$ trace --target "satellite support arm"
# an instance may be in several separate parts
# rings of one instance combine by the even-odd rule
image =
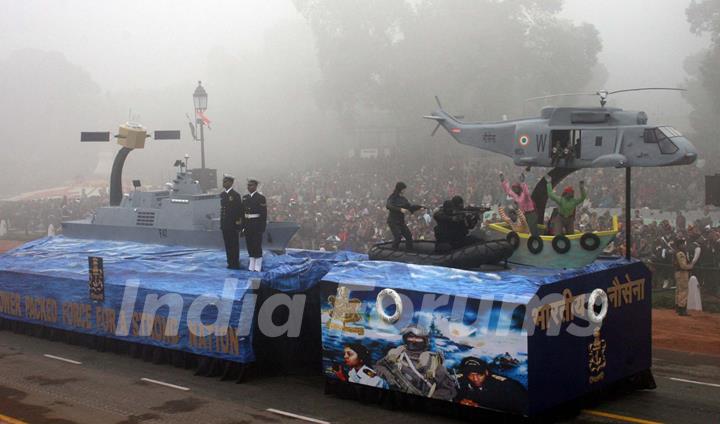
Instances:
[[[122,186],[122,173],[125,161],[128,155],[133,149],[126,147],[122,147],[118,152],[115,157],[111,173],[110,182],[110,187],[109,200],[110,206],[120,206],[123,197]]]

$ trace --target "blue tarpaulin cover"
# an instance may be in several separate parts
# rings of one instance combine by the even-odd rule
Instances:
[[[330,282],[380,287],[474,298],[491,298],[503,296],[507,301],[511,295],[517,303],[526,303],[543,286],[585,275],[625,266],[629,263],[624,258],[598,261],[580,268],[564,270],[517,266],[511,268],[482,272],[390,262],[354,261],[336,264],[323,279]]]
[[[390,262],[351,261],[335,264],[321,284],[321,319],[324,373],[327,378],[447,401],[529,415],[551,408],[649,369],[651,362],[651,274],[641,262],[610,259],[597,261],[584,267],[565,270],[517,267],[479,272]],[[591,321],[586,305],[594,295],[602,298],[604,294],[604,311],[598,321]],[[463,363],[476,364],[489,373],[482,388],[466,377],[475,371]]]
[[[351,260],[363,260],[367,256],[348,252],[288,251],[285,255],[265,253],[262,273],[226,269],[225,253],[220,250],[114,241],[80,240],[60,236],[32,241],[0,256],[0,316],[73,331],[115,337],[122,321],[129,327],[123,339],[223,358],[244,363],[253,361],[252,334],[243,334],[242,328],[252,328],[252,310],[243,314],[243,296],[253,292],[249,279],[260,278],[263,286],[290,294],[304,292],[313,287],[335,263]],[[227,279],[237,279],[237,288],[234,292],[229,326],[233,329],[225,336],[189,334],[187,314],[194,300],[206,296],[221,296]],[[148,295],[162,296],[168,294],[179,295],[182,299],[182,317],[179,321],[178,337],[166,336],[164,330],[168,325],[170,310],[168,306],[158,309],[159,320],[150,320],[149,335],[142,336],[140,322]],[[105,302],[94,302],[89,299],[88,274],[88,256],[103,257],[105,284]],[[123,321],[120,313],[129,280],[138,285],[137,295],[126,301],[125,310],[133,313],[132,319]],[[202,310],[202,324],[213,324],[218,316],[218,307],[207,307]],[[248,256],[241,256],[241,262],[247,267]]]
[[[113,337],[242,362],[253,362],[252,337],[253,302],[245,304],[246,295],[257,293],[249,280],[259,278],[263,287],[290,294],[304,293],[322,280],[332,282],[393,288],[479,299],[501,297],[508,301],[525,303],[544,285],[626,265],[624,260],[598,261],[583,268],[562,271],[522,267],[480,272],[388,262],[367,261],[365,255],[348,252],[329,252],[290,250],[285,255],[265,254],[262,274],[225,269],[225,254],[222,250],[146,244],[130,242],[69,239],[61,236],[32,241],[0,256],[0,316],[67,330]],[[221,295],[228,279],[237,279],[228,327],[233,331],[221,336],[205,334],[186,318],[195,300]],[[89,299],[88,256],[103,257],[106,296],[104,302],[94,302]],[[169,294],[182,299],[182,316],[172,315],[168,306],[149,311],[160,319],[150,319],[144,332],[141,324],[148,297],[161,298]],[[201,310],[201,324],[215,324],[219,309],[211,306]],[[137,284],[137,294],[122,301],[128,294],[127,281]],[[165,335],[166,328],[174,323],[179,327],[178,336]],[[240,260],[245,267],[249,259],[244,254]],[[128,334],[118,332],[123,322]],[[120,311],[133,315],[124,319]]]
[[[86,281],[88,277],[88,256],[98,256],[103,258],[105,271],[106,284],[122,284],[126,279],[136,278],[147,279],[157,288],[169,288],[189,293],[206,293],[207,284],[221,283],[228,277],[248,280],[253,277],[261,277],[264,283],[277,290],[291,292],[304,291],[313,286],[336,262],[365,259],[366,255],[349,252],[331,252],[290,250],[284,255],[276,255],[266,251],[263,264],[264,272],[259,274],[241,270],[227,270],[224,252],[219,250],[177,246],[170,246],[117,241],[86,240],[72,239],[60,236],[40,239],[25,244],[0,256],[0,270],[82,280]],[[244,252],[240,260],[246,267],[248,258]]]

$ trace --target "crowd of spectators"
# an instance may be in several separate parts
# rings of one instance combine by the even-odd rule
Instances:
[[[432,239],[434,223],[431,218],[433,208],[439,207],[443,201],[457,195],[463,196],[468,204],[496,207],[510,202],[500,186],[499,173],[503,172],[511,180],[518,177],[522,170],[509,163],[476,159],[448,158],[421,167],[387,159],[362,160],[356,159],[305,172],[294,172],[268,179],[262,188],[269,198],[270,218],[276,220],[292,220],[300,223],[302,228],[293,241],[293,247],[312,249],[339,249],[366,251],[373,244],[391,238],[386,223],[385,200],[398,180],[409,185],[405,195],[413,202],[431,209],[416,213],[407,220],[415,239]],[[715,237],[714,223],[707,212],[703,222],[686,222],[682,211],[699,211],[704,209],[704,191],[702,171],[694,166],[657,169],[636,169],[633,174],[633,205],[636,213],[633,252],[636,257],[651,258],[663,236],[668,243],[677,237],[693,237],[697,233],[707,240]],[[576,185],[581,179],[587,183],[588,199],[579,210],[576,219],[576,226],[583,231],[609,229],[612,225],[611,211],[624,205],[624,171],[612,169],[580,170],[567,178],[561,185]],[[679,217],[677,221],[640,218],[639,209],[663,211]],[[544,170],[531,170],[528,180],[531,189],[543,175]],[[624,253],[621,233],[613,253]],[[719,254],[703,255],[716,265],[720,262]],[[497,215],[490,211],[486,216],[486,221],[498,220]]]
[[[47,234],[50,225],[59,232],[61,221],[79,219],[89,216],[96,208],[107,204],[107,197],[94,196],[90,197],[82,196],[78,198],[59,198],[18,201],[0,201],[0,226],[4,220],[4,237],[25,239],[34,236]]]
[[[263,178],[261,189],[268,199],[269,220],[298,222],[302,227],[292,241],[291,247],[310,249],[367,251],[372,244],[390,239],[385,201],[397,181],[402,181],[409,185],[405,195],[414,203],[428,207],[408,218],[408,225],[416,239],[432,239],[434,223],[431,217],[433,209],[455,195],[464,196],[466,204],[496,207],[510,202],[500,186],[499,173],[503,172],[510,181],[516,180],[522,170],[508,161],[495,158],[445,156],[420,164],[416,160],[393,157],[367,159],[351,158],[303,171],[288,171]],[[676,220],[642,219],[636,214],[632,256],[659,262],[672,260],[667,248],[676,237],[683,237],[704,249],[698,266],[717,267],[720,263],[720,229],[706,210],[704,219],[697,222],[687,222],[682,212],[703,210],[704,196],[703,171],[695,166],[635,169],[633,173],[633,208],[671,212]],[[59,230],[61,221],[89,216],[96,207],[107,204],[107,197],[82,197],[74,199],[63,198],[15,202],[0,202],[0,221],[5,220],[9,235],[45,233],[51,224]],[[561,184],[576,186],[581,179],[586,183],[588,199],[577,212],[576,226],[583,231],[609,229],[613,219],[607,208],[618,208],[624,204],[624,171],[615,169],[584,169],[573,174]],[[545,170],[532,169],[527,178],[531,189],[542,176]],[[614,253],[624,254],[623,233],[614,244]],[[486,222],[498,219],[496,213],[490,212],[485,215]]]
[[[706,207],[704,213],[690,224],[682,213],[677,213],[674,222],[667,220],[646,222],[640,219],[634,219],[633,226],[631,255],[650,263],[656,271],[655,284],[668,286],[673,279],[672,275],[674,271],[673,258],[675,240],[682,238],[687,241],[686,251],[691,262],[695,255],[699,255],[694,271],[701,281],[714,280],[718,278],[706,278],[712,275],[717,276],[720,265],[720,226],[712,219]],[[624,243],[625,238],[624,232],[618,236],[615,253],[625,255]]]

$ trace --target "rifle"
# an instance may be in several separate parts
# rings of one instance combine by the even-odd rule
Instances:
[[[461,209],[456,209],[450,214],[453,215],[478,216],[480,216],[486,212],[492,209],[486,207],[472,206],[468,206]]]
[[[487,207],[477,206],[468,206],[462,209],[461,210],[461,211],[473,213],[484,213],[491,210],[491,209]]]
[[[482,219],[484,213],[491,209],[486,207],[471,206],[467,206],[467,207],[457,210],[452,213],[453,216],[462,217],[463,221],[464,221],[467,228],[470,229],[474,228]]]
[[[380,376],[387,382],[390,387],[396,387],[406,393],[422,397],[427,397],[428,394],[411,384],[398,368],[396,364],[386,359],[381,360],[383,367],[388,371]],[[425,382],[429,384],[426,380]]]

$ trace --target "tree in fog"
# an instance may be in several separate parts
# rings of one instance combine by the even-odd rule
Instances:
[[[696,133],[696,144],[706,152],[717,155],[720,151],[717,146],[720,135],[720,122],[717,118],[720,114],[720,0],[707,0],[697,1],[693,0],[687,10],[687,17],[693,33],[700,35],[706,33],[710,35],[711,44],[707,50],[689,57],[684,64],[689,76],[687,98],[693,108],[690,118],[692,126]]]
[[[0,91],[3,95],[3,100],[0,104],[0,115],[5,120],[0,129],[2,144],[0,163],[4,178],[0,182],[0,194],[7,195],[26,190],[43,188],[62,183],[75,176],[93,169],[96,164],[94,158],[89,160],[79,141],[79,128],[95,125],[97,116],[103,111],[105,102],[100,89],[85,70],[71,63],[60,53],[27,49],[16,51],[0,62]]]
[[[400,127],[418,127],[418,118],[435,107],[432,96],[437,94],[450,112],[463,113],[469,119],[491,120],[521,114],[523,98],[582,89],[598,73],[597,55],[601,49],[598,33],[591,24],[576,25],[558,17],[562,1],[509,0],[502,2],[486,0],[425,0],[421,1],[387,0],[293,0],[296,6],[310,24],[315,37],[322,78],[315,90],[320,107],[338,111],[346,125],[353,126],[353,119],[364,110],[378,110],[390,113]]]

